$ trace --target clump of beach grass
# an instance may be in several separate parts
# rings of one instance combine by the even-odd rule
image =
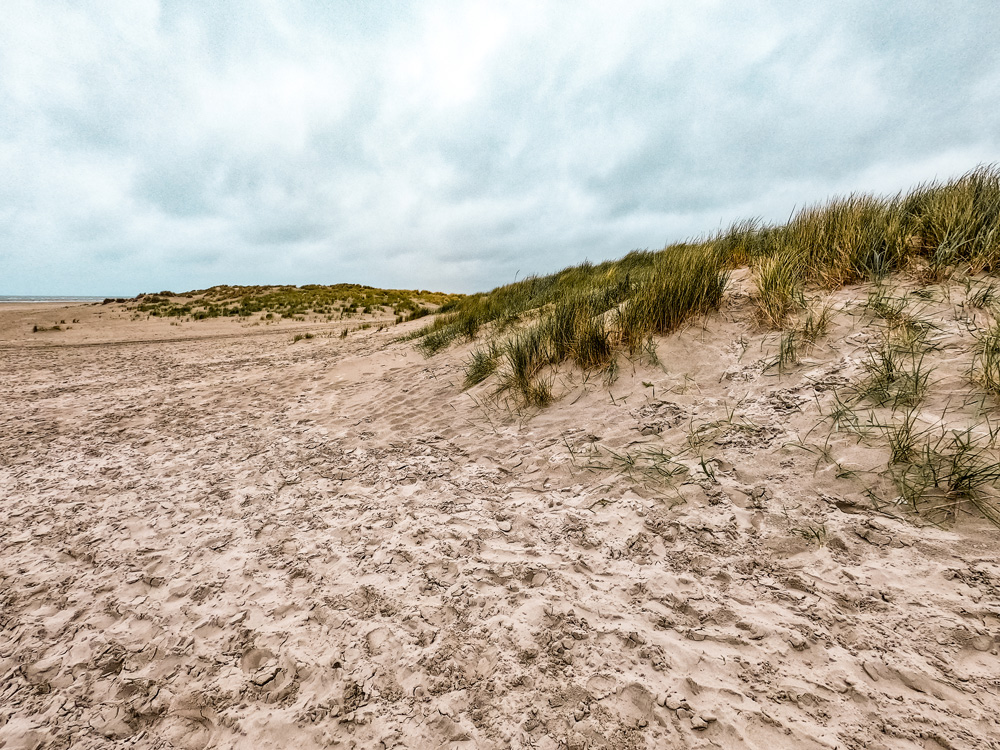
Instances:
[[[718,307],[728,280],[728,258],[713,245],[684,244],[667,249],[659,256],[647,275],[638,282],[626,301],[617,309],[616,326],[619,337],[632,354],[639,351],[649,334],[661,335],[674,331],[694,315],[704,314]]]
[[[827,334],[833,315],[833,308],[829,303],[808,308],[800,324],[796,331],[800,338],[810,346],[814,346],[823,337]]]
[[[495,342],[490,342],[485,346],[475,348],[465,366],[464,387],[469,388],[482,382],[495,373],[498,367],[501,353]]]
[[[904,464],[912,460],[915,454],[921,434],[917,426],[917,410],[914,406],[903,411],[901,420],[888,422],[879,425],[887,441],[890,451],[890,466]]]
[[[1000,291],[994,283],[988,283],[974,284],[971,279],[966,279],[965,283],[967,304],[971,307],[983,310],[991,310],[997,307],[1000,302]]]
[[[996,270],[1000,265],[1000,171],[994,165],[980,167],[959,178],[942,184],[936,183],[920,186],[900,202],[908,219],[913,248],[927,261],[927,275],[930,280],[941,280],[948,277],[955,266],[964,265],[969,274]]]
[[[804,304],[804,299],[801,279],[795,256],[788,252],[782,252],[763,259],[757,267],[756,272],[757,289],[756,302],[759,316],[763,324],[776,328],[782,327],[788,317],[796,307]]]

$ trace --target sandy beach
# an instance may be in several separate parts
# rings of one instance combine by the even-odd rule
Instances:
[[[422,322],[342,332],[335,323],[137,320],[121,305],[0,305],[0,748],[548,748],[1000,749],[1000,546],[997,529],[973,512],[936,526],[899,508],[875,508],[866,491],[887,492],[870,447],[826,420],[835,391],[858,374],[875,329],[853,308],[866,292],[850,286],[827,299],[837,312],[828,336],[786,370],[772,367],[776,336],[750,323],[747,275],[735,273],[721,311],[656,341],[659,363],[623,356],[614,383],[565,365],[555,383],[556,403],[540,410],[492,401],[489,382],[462,391],[464,343],[428,359],[399,337]],[[970,309],[957,307],[961,288],[946,288],[940,297],[919,302],[935,324],[934,383],[920,418],[960,420],[982,406],[965,397]]]

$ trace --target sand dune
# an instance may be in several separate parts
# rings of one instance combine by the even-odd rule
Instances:
[[[490,402],[490,382],[462,392],[464,345],[429,359],[394,338],[420,322],[339,336],[340,328],[313,323],[316,338],[294,342],[288,325],[246,327],[232,319],[173,325],[166,320],[133,321],[119,306],[0,306],[0,747],[301,748],[1000,748],[1000,545],[995,528],[973,514],[937,527],[899,509],[874,510],[865,490],[886,491],[875,449],[823,419],[836,389],[859,375],[874,329],[851,306],[864,296],[851,287],[829,298],[838,312],[828,336],[783,373],[772,367],[776,336],[753,328],[738,273],[721,312],[658,342],[660,365],[623,359],[613,384],[566,367],[556,382],[557,404],[537,413]],[[954,297],[921,303],[938,326],[934,386],[920,418],[961,420],[982,406],[952,395],[964,391],[969,346]],[[67,331],[30,332],[61,320],[80,320]]]

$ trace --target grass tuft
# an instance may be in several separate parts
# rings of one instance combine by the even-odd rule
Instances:
[[[862,364],[865,374],[857,389],[858,398],[869,400],[877,406],[885,406],[890,405],[894,408],[916,406],[925,397],[929,383],[929,369],[924,366],[923,356],[918,353],[903,351],[890,341],[886,341],[882,346],[869,351],[867,360]]]
[[[804,342],[811,346],[815,345],[828,331],[833,312],[830,305],[826,304],[817,309],[813,308],[808,309],[803,320],[797,331],[798,334]]]
[[[499,365],[500,352],[492,342],[484,348],[478,348],[473,351],[465,367],[464,388],[468,389],[482,382],[495,373]]]
[[[920,434],[916,427],[917,415],[916,409],[911,407],[904,412],[900,421],[880,425],[885,436],[890,449],[890,464],[895,465],[907,463],[913,459],[916,453],[917,445]]]
[[[757,293],[756,302],[760,319],[765,325],[776,328],[782,327],[790,313],[798,306],[805,305],[797,259],[792,253],[783,252],[764,259],[756,269]]]
[[[967,280],[966,286],[967,302],[973,308],[988,310],[996,307],[1000,299],[1000,292],[995,284],[989,283],[974,286],[971,282],[971,280]]]
[[[666,334],[676,329],[694,315],[706,313],[719,306],[728,280],[728,272],[725,267],[726,258],[711,245],[681,245],[670,248],[660,255],[650,272],[636,284],[635,290],[618,310],[616,324],[620,338],[631,354],[640,351],[649,334]]]

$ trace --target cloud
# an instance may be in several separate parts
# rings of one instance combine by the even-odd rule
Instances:
[[[596,260],[709,232],[746,215],[782,221],[794,207],[853,190],[895,192],[927,179],[951,177],[1000,156],[1000,52],[988,33],[1000,25],[1000,8],[989,2],[963,4],[961,14],[938,3],[702,3],[516,2],[496,4],[445,1],[384,4],[257,1],[205,3],[132,0],[79,5],[11,0],[0,37],[0,160],[8,179],[0,182],[0,293],[130,293],[157,288],[192,288],[218,283],[300,283],[351,281],[386,286],[475,290],[589,259]]]

